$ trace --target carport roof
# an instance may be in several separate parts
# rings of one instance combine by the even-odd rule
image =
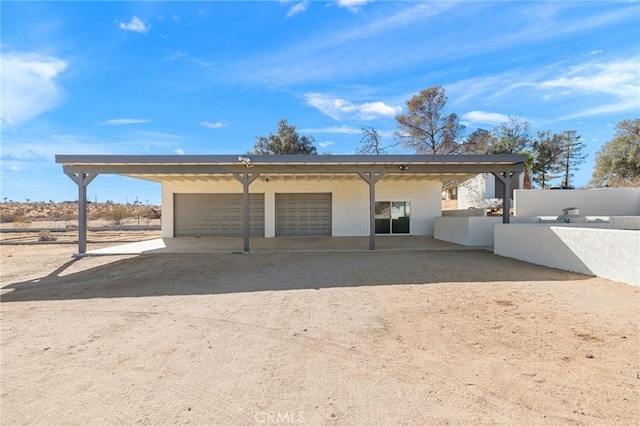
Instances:
[[[454,174],[493,172],[522,172],[527,159],[525,155],[510,154],[506,155],[274,155],[262,155],[243,154],[239,155],[56,155],[56,163],[62,164],[65,173],[121,174],[133,176],[137,175],[170,174],[212,174],[245,172],[249,168],[252,173],[334,173],[377,172],[410,174],[419,173]]]

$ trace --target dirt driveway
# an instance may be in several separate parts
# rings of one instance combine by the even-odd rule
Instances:
[[[539,267],[479,251],[337,253],[284,253],[172,255],[70,259],[74,246],[48,246],[2,247],[1,424],[324,424],[382,425],[397,424],[637,424],[640,401],[639,289],[613,282]]]

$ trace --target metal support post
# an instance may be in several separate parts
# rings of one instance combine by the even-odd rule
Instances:
[[[87,187],[98,174],[90,174],[82,172],[77,173],[66,173],[78,186],[78,255],[85,255],[87,248]]]
[[[260,173],[254,173],[250,174],[247,170],[242,173],[234,173],[235,178],[243,185],[243,196],[242,200],[243,218],[243,238],[244,242],[243,247],[243,251],[247,254],[250,250],[250,243],[249,239],[250,235],[250,224],[249,201],[249,185],[258,177]]]
[[[358,172],[358,174],[369,186],[369,200],[370,204],[369,215],[370,224],[369,245],[369,250],[375,250],[375,184],[386,174],[383,172],[377,172],[379,173],[371,172],[366,173],[362,172]]]

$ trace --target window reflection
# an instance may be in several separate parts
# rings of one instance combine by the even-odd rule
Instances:
[[[381,234],[410,233],[410,216],[411,210],[409,201],[380,201],[375,203],[375,233]]]

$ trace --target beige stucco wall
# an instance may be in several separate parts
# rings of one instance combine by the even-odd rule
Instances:
[[[332,192],[332,236],[369,236],[369,187],[363,180],[306,180],[305,176],[296,181],[289,180],[271,179],[267,182],[266,177],[260,176],[250,185],[250,193],[265,193],[265,237],[275,237],[275,193]],[[433,235],[434,218],[441,216],[441,182],[432,180],[390,181],[383,179],[376,184],[376,201],[411,201],[411,209],[410,235]],[[242,185],[236,180],[225,182],[171,182],[162,184],[162,203],[163,207],[162,228],[162,237],[169,238],[174,235],[173,204],[173,193],[242,193]]]

